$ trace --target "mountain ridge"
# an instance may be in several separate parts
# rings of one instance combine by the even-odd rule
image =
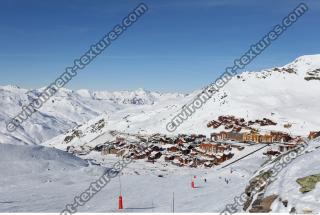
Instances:
[[[6,132],[4,124],[9,118],[21,111],[21,107],[40,93],[42,89],[30,90],[11,85],[0,87],[1,104],[0,118],[2,122],[0,126],[0,138],[2,143],[17,143],[22,141],[26,144],[39,144],[48,140],[90,120],[108,117],[108,124],[105,128],[125,132],[136,133],[140,132],[153,133],[167,133],[165,124],[175,116],[183,106],[193,99],[201,90],[197,90],[190,94],[153,92],[141,89],[133,91],[92,91],[84,89],[75,91],[63,88],[57,94],[14,133]],[[320,68],[320,54],[316,55],[304,55],[281,67],[276,67],[255,72],[244,72],[233,77],[227,85],[222,89],[178,129],[175,133],[201,133],[207,135],[214,131],[206,127],[207,123],[221,115],[233,115],[249,119],[271,118],[279,124],[274,129],[288,132],[282,125],[289,122],[294,125],[290,132],[306,136],[308,131],[319,130],[320,125],[316,116],[320,114],[316,107],[320,87],[317,79]]]

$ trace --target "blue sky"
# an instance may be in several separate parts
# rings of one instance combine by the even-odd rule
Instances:
[[[189,92],[202,87],[210,83],[223,72],[225,67],[231,65],[234,59],[240,56],[249,49],[250,45],[256,42],[277,24],[294,8],[302,1],[291,0],[220,0],[175,1],[171,0],[145,0],[150,10],[98,57],[67,85],[67,88],[76,89],[87,88],[93,90],[133,90],[141,87],[149,90]],[[48,85],[63,72],[65,67],[72,65],[74,59],[79,57],[94,43],[123,19],[141,1],[129,0],[66,0],[46,0],[0,0],[0,52],[1,74],[0,85],[12,84],[27,88],[36,88]],[[320,53],[320,44],[319,40],[320,30],[320,1],[311,0],[303,2],[308,4],[310,10],[254,61],[248,66],[246,70],[256,70],[286,64],[301,55]]]

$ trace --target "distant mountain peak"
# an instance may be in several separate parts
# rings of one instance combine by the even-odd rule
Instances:
[[[213,131],[206,127],[208,121],[216,118],[220,115],[232,115],[245,118],[255,118],[273,117],[280,127],[277,129],[284,129],[282,125],[288,121],[296,123],[291,132],[305,134],[311,130],[320,130],[320,119],[316,119],[320,114],[318,100],[320,89],[320,54],[301,56],[285,66],[262,70],[258,72],[245,72],[237,75],[193,115],[186,120],[175,132],[186,133],[199,133],[208,134]],[[108,114],[108,122],[105,129],[117,129],[122,131],[131,132],[167,133],[166,124],[175,116],[180,113],[183,106],[191,102],[200,91],[195,91],[191,94],[171,93],[162,93],[146,90],[142,88],[131,91],[92,91],[84,89],[74,91],[63,88],[35,114],[22,124],[23,128],[14,133],[7,133],[4,122],[0,128],[0,143],[15,143],[23,141],[28,144],[34,143],[38,144],[65,132],[76,125],[80,125],[104,114]],[[8,85],[0,88],[0,103],[1,107],[0,114],[0,120],[5,122],[22,111],[21,107],[29,103],[41,93],[43,89],[26,90],[16,86]]]

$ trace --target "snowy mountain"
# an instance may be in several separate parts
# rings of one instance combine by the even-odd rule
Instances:
[[[197,95],[199,91],[179,99],[169,99],[152,106],[135,106],[120,110],[108,117],[103,116],[99,116],[73,129],[62,135],[57,136],[41,144],[46,146],[58,148],[65,151],[69,147],[73,147],[86,153],[98,145],[103,143],[115,141],[117,135],[112,135],[115,131],[124,134],[131,134],[125,137],[126,139],[141,135],[161,133],[169,135],[186,134],[206,134],[208,138],[210,133],[224,129],[224,127],[215,130],[207,127],[208,122],[222,115],[232,115],[243,118],[247,121],[259,119],[268,118],[277,123],[276,125],[258,126],[255,128],[265,131],[283,131],[295,135],[307,136],[311,130],[318,131],[320,127],[320,111],[317,104],[319,103],[317,99],[320,93],[320,86],[318,80],[305,80],[309,73],[320,68],[320,55],[304,56],[297,59],[293,62],[282,67],[278,67],[257,72],[246,72],[235,77],[214,97],[191,117],[186,121],[173,133],[166,132],[166,123],[170,121],[181,108],[185,104]],[[290,128],[286,127],[288,123],[292,124]]]
[[[15,116],[22,110],[22,106],[29,104],[33,99],[37,98],[44,88],[40,89],[32,90],[23,89],[16,86],[5,86],[0,88],[0,143],[38,144],[49,139],[65,132],[77,125],[84,123],[93,118],[101,115],[107,117],[120,110],[138,106],[154,106],[166,100],[183,98],[186,95],[175,93],[163,93],[146,91],[142,89],[130,92],[130,91],[109,92],[105,91],[94,91],[82,90],[74,91],[63,88],[36,113],[29,119],[16,131],[11,133],[6,130],[5,124],[10,118]]]
[[[110,115],[104,128],[101,129],[101,133],[113,130],[130,133],[141,133],[150,134],[154,133],[173,134],[185,133],[184,134],[200,133],[208,136],[210,133],[219,131],[219,129],[214,130],[207,127],[208,122],[217,118],[222,115],[232,115],[240,118],[244,118],[246,121],[267,118],[278,124],[272,126],[256,127],[263,131],[275,130],[286,132],[295,135],[307,136],[311,130],[319,130],[320,126],[320,117],[319,100],[317,99],[320,95],[320,82],[315,78],[310,79],[312,73],[314,78],[320,67],[320,55],[312,55],[310,56],[303,56],[282,67],[277,67],[256,72],[245,72],[232,78],[229,83],[209,100],[206,104],[186,121],[173,133],[169,133],[166,129],[166,125],[181,109],[186,104],[194,98],[200,91],[197,91],[187,96],[176,99],[169,99],[152,106],[135,106],[120,110],[114,114]],[[88,122],[78,129],[85,130],[92,125]],[[92,121],[93,124],[104,118],[99,116]],[[65,135],[56,138],[60,144]],[[290,124],[290,128],[286,127],[287,124]]]
[[[174,133],[202,133],[208,135],[212,132],[212,128],[207,128],[207,123],[221,115],[233,115],[237,117],[241,117],[248,121],[258,119],[268,118],[276,122],[278,126],[267,127],[263,129],[279,130],[300,135],[307,135],[310,130],[317,130],[320,126],[320,114],[318,97],[320,96],[320,82],[316,79],[310,79],[309,76],[315,77],[320,67],[320,55],[298,57],[295,61],[282,67],[278,67],[264,70],[257,72],[245,72],[234,77],[215,95],[199,110],[181,125]],[[199,93],[195,91],[193,94],[179,101],[173,106],[169,106],[163,105],[157,109],[151,111],[128,113],[129,117],[125,121],[119,122],[119,118],[115,118],[114,123],[110,123],[115,129],[133,133],[139,131],[152,133],[157,132],[169,133],[165,131],[166,125],[181,109],[184,105]],[[282,126],[288,123],[293,124],[289,131]]]
[[[93,92],[86,90],[75,91],[63,89],[37,113],[25,123],[15,133],[10,133],[5,130],[5,122],[20,111],[22,106],[26,104],[42,91],[40,90],[27,90],[12,86],[0,87],[1,104],[0,117],[1,121],[0,130],[0,143],[14,143],[23,142],[27,144],[39,144],[67,131],[94,118],[98,121],[103,118],[107,119],[105,130],[117,130],[132,133],[169,133],[166,129],[166,125],[181,109],[184,105],[191,101],[200,91],[196,91],[188,95],[173,93],[165,93],[151,92],[140,89],[133,91],[109,92],[105,91]],[[258,119],[267,118],[276,122],[277,126],[264,127],[263,129],[278,130],[306,136],[310,130],[317,130],[320,126],[318,100],[320,89],[318,77],[320,66],[320,55],[309,55],[300,57],[283,67],[277,67],[256,72],[245,72],[234,77],[211,99],[177,129],[174,133],[200,133],[208,135],[212,132],[212,128],[207,128],[207,123],[222,115],[231,115],[244,118],[248,121]],[[289,123],[293,126],[289,129],[282,126]]]

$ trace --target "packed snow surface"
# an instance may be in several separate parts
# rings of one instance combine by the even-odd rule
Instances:
[[[235,195],[242,192],[248,180],[264,160],[261,152],[249,157],[229,168],[200,169],[184,168],[172,166],[166,166],[161,163],[152,164],[144,161],[134,161],[127,166],[121,174],[122,192],[124,199],[124,212],[172,212],[172,196],[175,192],[175,212],[214,212],[222,210],[227,202],[232,203]],[[1,144],[0,149],[1,173],[6,177],[0,177],[1,194],[0,199],[0,212],[60,212],[67,203],[73,203],[74,196],[78,195],[103,173],[103,167],[90,166],[84,161],[65,152],[55,149],[36,146],[20,146]],[[117,212],[117,199],[119,195],[119,178],[114,178],[105,188],[83,207],[79,208],[79,212]],[[103,157],[99,153],[89,155],[107,167],[111,167],[119,158],[113,156]],[[196,175],[196,189],[191,189],[191,179]],[[253,146],[242,153],[246,154],[262,146]],[[203,182],[206,177],[207,183]],[[227,185],[226,179],[230,180]]]

